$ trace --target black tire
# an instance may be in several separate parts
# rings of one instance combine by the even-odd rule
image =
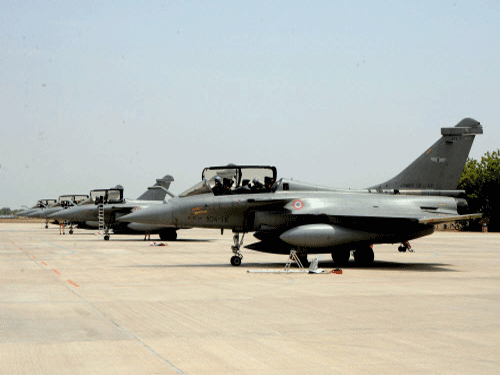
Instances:
[[[331,253],[332,260],[334,261],[335,265],[341,266],[346,264],[349,262],[350,256],[350,250],[338,250]]]
[[[359,265],[366,266],[373,264],[374,260],[374,253],[372,248],[368,246],[356,249],[353,254],[355,262]]]
[[[105,241],[108,241],[109,239],[109,235],[105,235],[104,238]]]
[[[48,229],[48,225],[45,225],[45,229]]]
[[[230,261],[232,266],[240,266],[241,264],[241,258],[237,256],[233,256]]]
[[[162,241],[176,241],[177,237],[177,233],[175,229],[166,229],[159,232],[159,236]]]
[[[399,252],[405,252],[407,251],[406,247],[402,246],[399,246],[398,249]]]
[[[72,233],[73,235],[73,231],[71,228],[69,231],[70,236]]]

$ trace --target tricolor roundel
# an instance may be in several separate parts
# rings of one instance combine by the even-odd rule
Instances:
[[[293,203],[293,207],[297,210],[301,210],[304,206],[304,204],[300,199],[296,199]]]

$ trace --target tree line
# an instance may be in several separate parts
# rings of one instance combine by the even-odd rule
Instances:
[[[458,189],[465,190],[469,213],[483,213],[483,219],[466,222],[462,223],[460,230],[477,231],[481,230],[483,224],[487,225],[489,231],[500,232],[500,149],[492,152],[487,152],[478,160],[469,158],[467,161],[459,182]]]
[[[4,216],[14,215],[15,213],[21,211],[19,210],[12,210],[8,207],[4,207],[0,209],[0,215],[6,215]]]

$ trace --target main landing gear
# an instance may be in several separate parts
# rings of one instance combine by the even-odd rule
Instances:
[[[401,252],[406,252],[406,251],[410,252],[414,252],[414,251],[408,241],[407,241],[405,242],[404,242],[398,247],[398,251]]]
[[[232,266],[240,266],[243,256],[240,252],[240,248],[243,243],[243,241],[245,233],[244,232],[242,236],[240,241],[239,234],[240,233],[235,233],[233,236],[234,245],[230,247],[232,250],[234,255],[232,256],[230,261]]]
[[[363,266],[371,265],[374,261],[374,254],[373,250],[372,245],[368,246],[365,246],[358,248],[353,252],[353,256],[356,263]]]
[[[163,229],[159,231],[159,236],[162,241],[176,241],[177,237],[177,233],[176,229]]]
[[[333,260],[336,266],[343,266],[348,263],[350,258],[351,252],[351,250],[336,250],[331,253],[332,260]]]
[[[372,245],[366,245],[356,249],[352,252],[353,254],[354,260],[357,265],[366,266],[371,265],[374,261],[374,254],[373,250]],[[336,266],[345,266],[349,261],[351,254],[351,250],[343,249],[341,250],[336,250],[331,253],[332,259]]]

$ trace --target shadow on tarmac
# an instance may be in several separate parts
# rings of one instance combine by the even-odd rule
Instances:
[[[453,265],[437,263],[400,263],[379,261],[375,261],[371,266],[363,266],[357,265],[353,262],[349,262],[346,266],[340,267],[342,270],[351,269],[356,269],[380,271],[396,271],[419,272],[460,272],[451,268]],[[221,264],[198,264],[146,265],[133,265],[129,267],[148,268],[180,268],[184,267],[189,268],[197,267],[206,268],[222,268],[233,267],[228,262]],[[283,270],[285,263],[245,263],[243,262],[239,268],[258,270],[256,269],[277,270]],[[339,268],[332,262],[320,262],[318,267],[328,270],[330,269]],[[293,269],[297,269],[299,267],[295,264],[291,264]]]
[[[116,238],[112,235],[111,237],[110,235],[110,241],[117,242],[142,242],[146,243],[155,242],[163,242],[167,244],[174,244],[177,242],[182,242],[203,243],[207,243],[215,241],[216,240],[198,239],[178,239],[175,241],[162,241],[162,240],[158,238],[158,239],[153,238],[150,240],[146,240],[142,237],[135,239],[124,239]],[[114,236],[118,236],[120,235],[116,235]]]

